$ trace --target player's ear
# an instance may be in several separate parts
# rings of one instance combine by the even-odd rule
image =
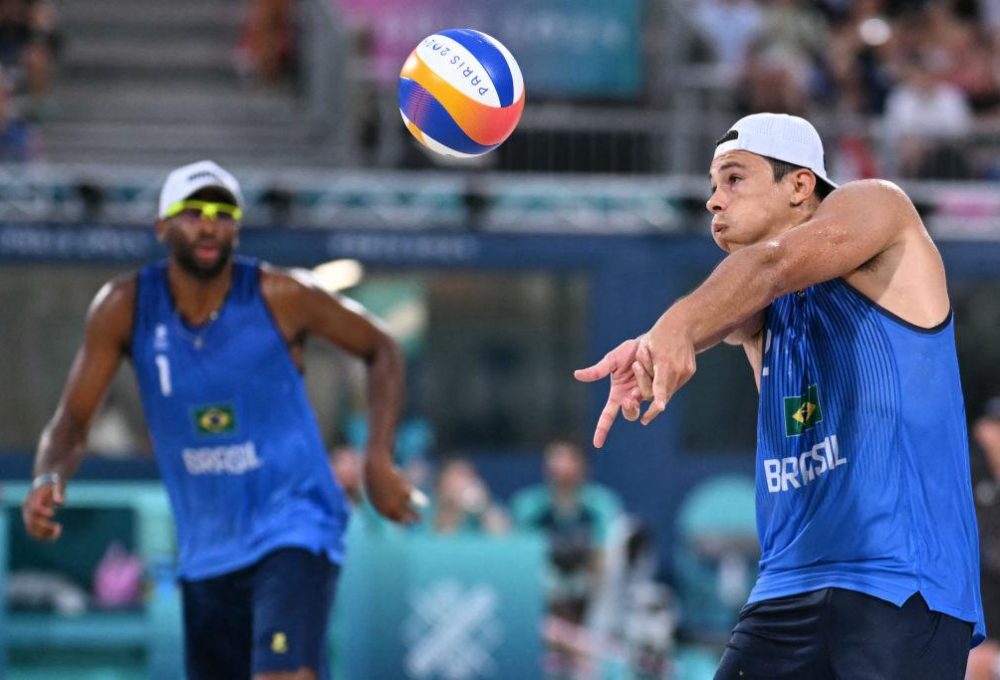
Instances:
[[[797,207],[801,205],[811,197],[815,195],[817,180],[815,174],[811,171],[803,168],[790,173],[789,177],[792,184],[792,194],[790,198],[791,205]]]

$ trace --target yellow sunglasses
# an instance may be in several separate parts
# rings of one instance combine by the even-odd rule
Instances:
[[[191,219],[197,219],[201,218],[215,221],[230,222],[239,222],[243,216],[242,210],[238,206],[227,203],[195,200],[183,200],[170,205],[165,214],[165,218],[180,217]]]

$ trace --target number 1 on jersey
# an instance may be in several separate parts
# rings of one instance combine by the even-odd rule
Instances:
[[[158,369],[161,392],[164,396],[170,396],[172,391],[169,362],[167,356],[163,355],[156,355],[155,360]]]

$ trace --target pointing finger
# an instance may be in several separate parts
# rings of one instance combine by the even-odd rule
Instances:
[[[601,379],[609,375],[612,370],[611,361],[607,355],[598,362],[586,368],[574,370],[574,378],[582,382],[593,382]]]
[[[605,442],[608,433],[617,416],[620,407],[619,402],[610,396],[600,416],[594,433],[593,444],[595,448],[601,448]]]

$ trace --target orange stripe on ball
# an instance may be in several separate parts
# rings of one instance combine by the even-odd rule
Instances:
[[[507,138],[520,119],[524,106],[525,99],[523,90],[517,101],[506,107],[492,107],[476,101],[455,88],[423,62],[414,50],[409,56],[403,66],[400,76],[415,81],[432,95],[448,112],[464,132],[476,143],[486,146],[498,145]]]
[[[408,120],[404,120],[405,125],[411,134],[422,144],[426,144],[423,133],[412,121]]]

